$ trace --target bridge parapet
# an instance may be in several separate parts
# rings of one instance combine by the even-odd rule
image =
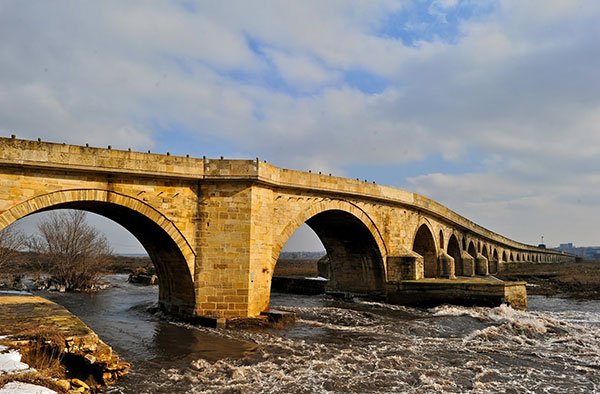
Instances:
[[[183,179],[201,179],[204,174],[203,160],[194,158],[112,149],[34,141],[11,138],[0,138],[0,165],[26,165],[35,167],[69,169],[75,171],[84,171],[135,174],[147,176],[173,177]]]

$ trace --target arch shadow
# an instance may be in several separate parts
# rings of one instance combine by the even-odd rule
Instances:
[[[447,254],[454,258],[455,266],[455,275],[460,276],[464,276],[463,268],[462,255],[459,242],[455,234],[452,234],[448,241]]]

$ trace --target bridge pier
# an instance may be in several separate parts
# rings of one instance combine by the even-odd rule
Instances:
[[[440,277],[445,278],[452,279],[456,278],[455,273],[455,259],[443,251],[441,251],[438,260],[439,267]]]
[[[480,253],[478,253],[476,259],[476,274],[478,275],[485,276],[489,275],[488,260],[485,256]]]
[[[474,276],[475,274],[475,260],[467,251],[463,251],[462,254],[462,260],[463,264],[462,269],[462,276]]]
[[[493,275],[498,273],[498,266],[499,262],[497,258],[493,258],[489,260],[488,265],[489,269],[489,273]]]
[[[387,256],[387,282],[396,282],[400,280],[416,280],[424,278],[424,266],[423,257],[416,253],[400,246],[400,251],[393,256]]]

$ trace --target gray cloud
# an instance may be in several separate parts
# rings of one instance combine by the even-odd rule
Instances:
[[[387,15],[411,6],[402,1],[261,2],[260,6],[246,1],[194,3],[137,2],[115,3],[31,2],[27,8],[15,0],[0,3],[0,131],[7,135],[13,132],[24,137],[142,149],[164,149],[157,134],[174,123],[186,131],[174,135],[183,142],[213,138],[228,142],[227,153],[258,155],[283,166],[344,173],[344,168],[366,164],[395,166],[437,155],[455,163],[469,159],[478,164],[463,173],[448,175],[439,166],[409,180],[414,189],[436,199],[484,225],[521,240],[536,242],[538,232],[545,229],[555,243],[563,240],[597,244],[593,219],[600,211],[597,172],[600,167],[600,53],[598,49],[600,5],[592,1],[558,2],[505,0],[490,3],[494,11],[461,22],[456,44],[437,38],[407,46],[400,39],[376,34]],[[344,78],[346,71],[359,70],[387,82],[377,93],[361,91]],[[462,5],[437,0],[430,8],[444,24],[448,10]],[[202,145],[189,153],[203,155]]]

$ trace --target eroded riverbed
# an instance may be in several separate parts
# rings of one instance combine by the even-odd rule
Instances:
[[[284,330],[214,330],[166,322],[146,311],[157,301],[157,287],[139,287],[126,283],[126,276],[110,276],[113,287],[97,294],[43,294],[74,312],[125,359],[133,364],[131,373],[112,388],[111,392],[135,393],[240,392],[334,393],[397,392],[429,393],[434,391],[455,392],[490,392],[581,393],[600,392],[600,302],[538,297],[530,297],[530,312],[521,312],[507,307],[491,308],[471,308],[444,306],[432,309],[419,309],[367,302],[341,302],[322,296],[305,296],[273,294],[272,305],[277,308],[297,312],[299,319],[297,324]]]

